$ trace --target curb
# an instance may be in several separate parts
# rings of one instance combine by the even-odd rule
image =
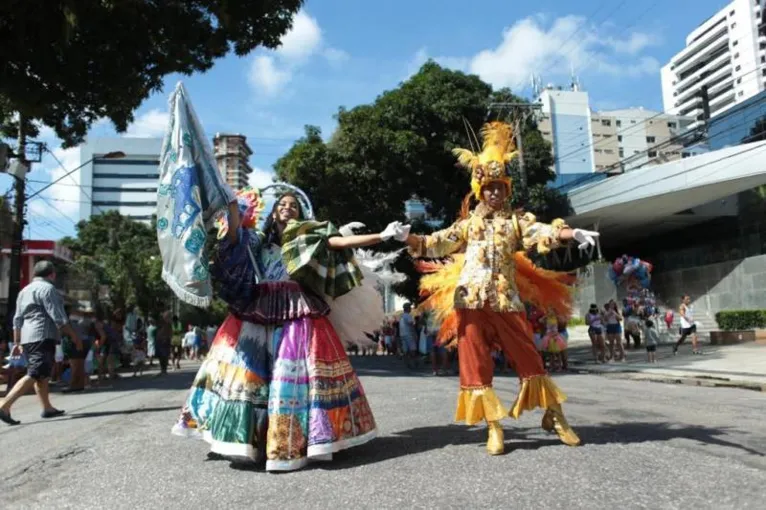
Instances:
[[[757,383],[733,380],[725,377],[704,376],[683,376],[652,374],[647,374],[637,370],[627,370],[612,372],[607,372],[585,368],[570,368],[567,373],[578,374],[589,374],[622,379],[638,380],[668,384],[679,384],[702,387],[717,387],[741,389],[760,392],[766,392],[766,384]]]

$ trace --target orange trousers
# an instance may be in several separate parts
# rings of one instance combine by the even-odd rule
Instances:
[[[534,344],[532,328],[523,312],[496,312],[486,307],[482,309],[458,309],[458,348],[461,389],[471,389],[491,386],[494,373],[494,363],[491,351],[499,347],[522,380],[535,376],[546,375],[545,368]]]

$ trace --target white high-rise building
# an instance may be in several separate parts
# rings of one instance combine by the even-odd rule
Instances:
[[[162,142],[161,138],[121,138],[96,138],[90,139],[80,147],[80,161],[86,164],[80,169],[80,218],[86,220],[95,215],[112,210],[138,221],[149,223],[155,213],[159,172],[159,158]],[[121,157],[109,158],[104,156],[116,152],[121,153]]]
[[[702,87],[707,86],[711,117],[719,114],[738,103],[742,102],[764,90],[766,81],[766,36],[760,34],[766,0],[734,0],[704,22],[687,36],[685,48],[671,58],[661,71],[664,108],[666,112],[701,120],[703,112],[700,94]]]

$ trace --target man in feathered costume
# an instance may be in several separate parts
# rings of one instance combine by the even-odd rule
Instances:
[[[460,373],[460,388],[455,419],[471,426],[485,419],[489,432],[487,448],[491,455],[504,453],[503,431],[498,421],[508,415],[518,418],[523,411],[540,407],[546,409],[541,426],[548,431],[555,431],[566,445],[579,446],[580,440],[566,420],[560,405],[566,398],[546,372],[534,344],[532,328],[526,318],[525,303],[530,303],[543,309],[551,308],[561,315],[569,316],[571,299],[566,275],[536,268],[523,252],[533,249],[544,254],[566,242],[577,241],[581,249],[594,244],[598,233],[569,228],[560,218],[549,224],[537,222],[534,215],[517,213],[510,208],[508,200],[512,185],[508,167],[517,155],[514,149],[512,128],[507,123],[493,122],[484,126],[482,152],[477,154],[466,149],[454,149],[460,164],[472,173],[472,192],[467,196],[460,219],[445,229],[426,236],[411,235],[406,239],[410,254],[415,258],[437,259],[452,256],[449,263],[419,263],[420,270],[433,273],[423,277],[420,292],[428,297],[422,306],[433,310],[442,324],[438,339],[444,343],[457,338]],[[495,347],[500,347],[522,380],[519,394],[510,411],[503,406],[492,387],[494,364],[491,354]],[[468,210],[471,197],[480,203],[472,210]]]

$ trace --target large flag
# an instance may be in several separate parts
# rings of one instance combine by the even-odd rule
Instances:
[[[162,147],[157,203],[157,227],[158,241],[163,263],[163,279],[182,301],[198,307],[208,307],[212,301],[213,291],[208,269],[208,259],[204,251],[207,230],[213,227],[215,220],[236,197],[224,180],[217,167],[210,143],[207,139],[194,111],[185,87],[179,82],[169,100],[170,116]]]

